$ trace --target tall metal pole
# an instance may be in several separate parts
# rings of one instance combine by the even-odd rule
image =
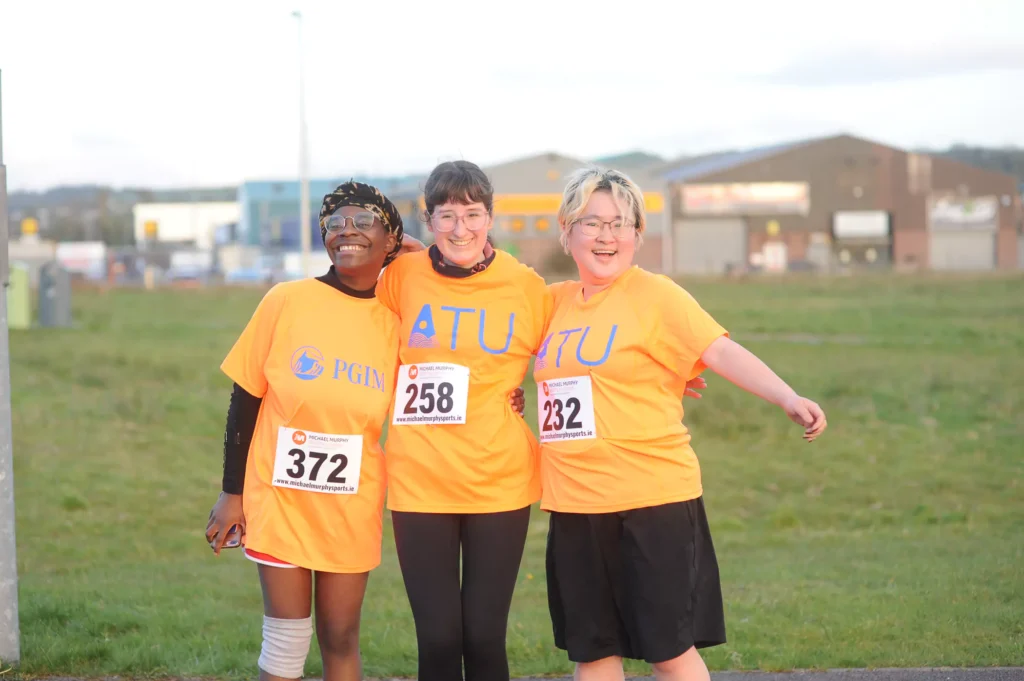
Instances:
[[[2,98],[2,86],[0,86],[0,284],[0,381],[0,663],[17,663],[20,659],[20,640],[18,610],[18,585],[16,555],[11,398],[8,324],[7,297],[7,287],[9,283],[9,240],[6,168],[3,161]]]
[[[299,170],[300,184],[300,237],[301,241],[303,274],[307,278],[312,277],[310,218],[310,205],[308,168],[309,162],[305,104],[304,55],[302,33],[302,15],[300,11],[294,11],[293,16],[297,19],[298,35],[299,92],[300,156]]]

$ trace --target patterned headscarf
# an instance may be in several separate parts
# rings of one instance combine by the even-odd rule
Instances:
[[[351,180],[340,185],[331,193],[324,197],[319,216],[322,239],[326,243],[326,219],[340,208],[346,206],[357,206],[372,212],[381,222],[387,232],[396,236],[396,246],[384,261],[385,267],[396,257],[401,247],[404,231],[402,218],[394,204],[376,188],[370,185]]]

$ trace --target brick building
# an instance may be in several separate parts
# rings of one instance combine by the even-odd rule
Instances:
[[[771,270],[808,268],[825,269],[840,266],[927,268],[941,270],[1016,269],[1022,209],[1015,176],[980,169],[946,158],[917,154],[848,135],[834,137],[789,143],[739,152],[727,152],[688,159],[664,168],[659,174],[668,184],[670,229],[665,242],[669,250],[666,269],[681,273],[720,273],[750,266]]]

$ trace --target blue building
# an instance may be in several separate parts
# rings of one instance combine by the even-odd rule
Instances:
[[[300,216],[300,186],[297,180],[281,181],[249,181],[242,184],[237,192],[240,209],[240,220],[235,237],[242,244],[295,251],[301,247]],[[374,177],[356,176],[351,178],[377,187],[394,202],[402,215],[406,232],[420,238],[422,227],[418,214],[419,197],[425,176]],[[336,179],[311,179],[309,183],[310,223],[306,228],[310,230],[313,245],[320,241],[318,216],[323,197],[349,178]]]

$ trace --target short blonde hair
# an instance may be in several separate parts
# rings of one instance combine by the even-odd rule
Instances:
[[[646,223],[646,214],[643,193],[637,184],[621,171],[590,166],[573,171],[563,192],[563,197],[558,213],[558,219],[560,230],[559,240],[565,252],[569,253],[568,239],[573,225],[582,214],[593,193],[597,191],[608,191],[613,199],[623,210],[625,220],[632,216],[638,248],[642,244]]]

